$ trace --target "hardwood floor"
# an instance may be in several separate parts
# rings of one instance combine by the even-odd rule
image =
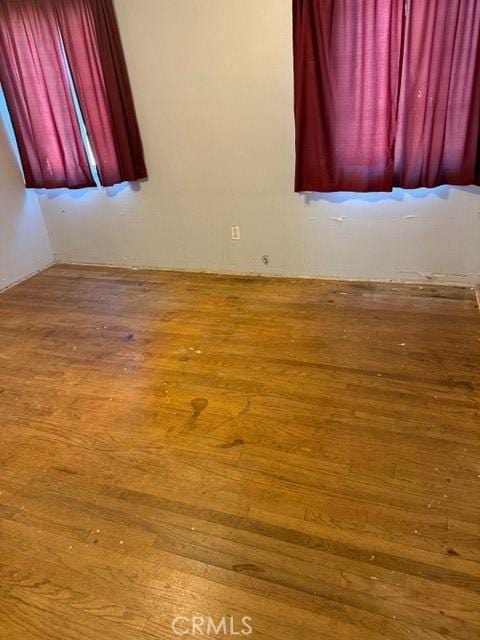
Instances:
[[[173,620],[182,637],[198,637],[213,622],[227,639],[222,620],[238,634],[249,631],[241,619],[248,616],[255,640],[421,640],[480,639],[480,315],[471,289],[273,279],[56,266],[0,295],[0,636],[14,640],[174,640]]]

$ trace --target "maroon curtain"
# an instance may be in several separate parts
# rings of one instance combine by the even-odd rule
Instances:
[[[410,0],[406,21],[404,53],[395,154],[395,184],[407,188],[423,186],[430,187],[442,184],[473,184],[478,182],[477,168],[480,116],[480,70],[479,66],[480,24],[480,2],[476,0]]]
[[[478,184],[478,166],[480,107],[480,2],[476,0],[383,0],[293,0],[296,143],[296,191],[385,191],[397,186],[406,188],[431,187],[441,184]]]
[[[55,18],[50,3],[40,0],[0,0],[0,78],[11,117],[17,141],[27,187],[48,188],[60,187],[79,188],[94,185],[82,139],[69,86]]]
[[[94,155],[97,160],[97,168],[101,184],[106,186],[125,181],[132,181],[147,177],[140,134],[135,113],[134,104],[116,18],[111,0],[57,0],[55,5],[64,44],[80,106]]]
[[[393,181],[393,160],[398,76],[404,0],[293,0],[295,95],[296,141],[296,191],[379,191],[392,189]]]

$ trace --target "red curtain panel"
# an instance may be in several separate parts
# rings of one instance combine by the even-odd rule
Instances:
[[[27,187],[46,188],[62,187],[77,188],[94,186],[71,95],[55,18],[51,6],[40,0],[0,0],[0,78],[11,117],[17,141]]]
[[[61,32],[77,95],[94,155],[97,161],[97,168],[101,184],[107,186],[126,181],[134,181],[147,177],[142,144],[124,55],[112,0],[56,0],[55,5]]]
[[[480,103],[480,2],[476,0],[410,0],[406,18],[404,51],[395,152],[395,184],[407,188],[445,184],[467,185],[477,183],[477,154],[479,147]]]
[[[293,0],[296,145],[296,191],[389,191],[395,186],[406,188],[433,187],[442,184],[478,184],[479,173],[480,74],[480,2],[476,0],[332,0]]]
[[[296,191],[376,191],[391,190],[393,183],[395,126],[404,0],[294,0],[293,7],[296,141]]]
[[[107,186],[126,181],[135,181],[147,177],[142,145],[124,56],[112,0],[0,0],[0,77],[17,139],[27,187],[48,188],[60,187],[79,188],[95,185],[89,165],[72,94],[71,78],[97,166],[98,177],[102,185]]]

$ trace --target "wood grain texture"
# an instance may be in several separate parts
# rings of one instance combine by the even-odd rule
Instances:
[[[480,319],[473,290],[451,287],[332,282],[55,266],[0,296],[0,630],[11,640],[144,640],[176,638],[170,626],[175,616],[251,617],[255,640],[441,640],[478,640],[480,633]]]

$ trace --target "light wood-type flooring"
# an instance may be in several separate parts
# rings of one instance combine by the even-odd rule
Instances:
[[[246,637],[261,640],[474,640],[480,639],[480,314],[471,288],[225,276],[100,268],[55,266],[0,295],[0,638],[11,640],[175,640],[174,629],[191,639],[219,624],[219,638]],[[250,618],[251,634],[241,620]]]

